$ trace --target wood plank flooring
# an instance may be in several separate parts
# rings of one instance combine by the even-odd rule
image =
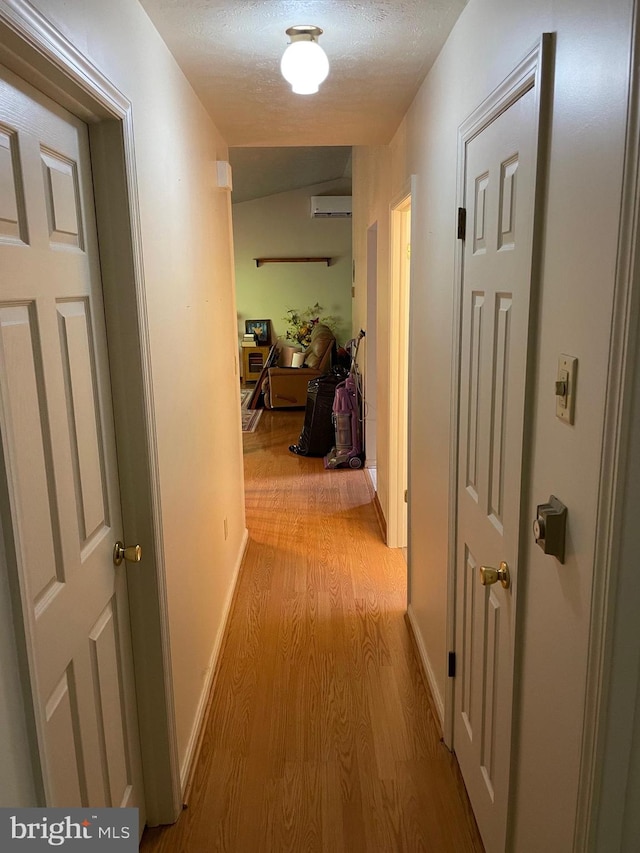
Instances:
[[[396,853],[482,853],[483,849],[455,760],[443,745],[405,621],[406,565],[401,551],[384,546],[364,471],[325,471],[321,459],[297,457],[287,447],[297,441],[304,414],[298,411],[266,411],[255,433],[244,435],[247,515],[250,538],[224,642],[201,749],[188,794],[188,807],[174,826],[145,831],[141,847],[143,853],[286,853]]]

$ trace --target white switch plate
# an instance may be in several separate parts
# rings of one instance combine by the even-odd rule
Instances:
[[[575,419],[575,399],[578,358],[563,354],[561,354],[558,359],[557,380],[565,382],[567,386],[567,393],[565,397],[556,395],[556,416],[560,419],[572,425]]]

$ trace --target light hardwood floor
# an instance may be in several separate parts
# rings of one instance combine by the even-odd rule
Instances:
[[[401,551],[385,548],[364,471],[324,470],[322,460],[294,456],[287,448],[297,441],[304,415],[300,411],[265,411],[255,433],[244,435],[247,520],[250,538],[222,650],[201,749],[188,794],[188,806],[175,826],[145,831],[141,849],[147,853],[208,853],[215,850],[231,853],[313,853],[318,850],[333,853],[479,853],[483,850],[455,760],[443,745],[405,621],[406,565]]]

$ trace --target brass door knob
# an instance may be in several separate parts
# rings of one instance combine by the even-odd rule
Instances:
[[[494,584],[499,581],[506,590],[510,585],[510,577],[509,568],[506,562],[502,561],[498,570],[492,567],[484,566],[480,566],[480,582],[485,586]]]
[[[119,566],[123,560],[130,562],[140,562],[142,558],[142,549],[140,545],[125,547],[121,541],[117,541],[115,544],[113,554],[113,561],[116,566]]]

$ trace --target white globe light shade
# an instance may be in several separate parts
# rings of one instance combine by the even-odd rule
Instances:
[[[329,71],[329,61],[324,51],[317,42],[309,40],[295,40],[287,47],[281,59],[281,71],[284,78],[291,84],[293,92],[299,94],[312,94],[317,92],[320,84],[326,79]]]

